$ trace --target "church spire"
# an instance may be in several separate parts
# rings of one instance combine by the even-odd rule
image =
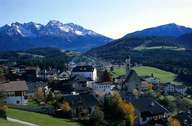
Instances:
[[[125,63],[126,67],[125,65],[126,69],[125,67],[126,70],[126,73],[128,73],[131,68],[131,59],[129,55],[127,59],[126,57]]]

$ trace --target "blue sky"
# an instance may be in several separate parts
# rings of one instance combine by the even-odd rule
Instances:
[[[123,36],[128,33],[136,30],[140,30],[145,28],[174,22],[178,24],[187,26],[192,27],[192,0],[0,0],[0,26],[5,24],[9,24],[17,21],[22,23],[32,21],[39,23],[46,24],[50,20],[58,20],[64,23],[72,22],[81,25],[86,28],[90,29],[107,36],[114,38],[118,38]]]

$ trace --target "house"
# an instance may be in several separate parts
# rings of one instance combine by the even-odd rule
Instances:
[[[121,84],[125,81],[126,77],[126,75],[123,75],[116,77],[114,81],[116,82],[114,83],[118,83]]]
[[[48,70],[44,69],[40,70],[40,68],[37,72],[36,77],[43,80],[51,80],[56,79],[58,75],[58,74],[61,72],[55,69],[50,69]]]
[[[47,82],[41,81],[28,81],[26,82],[28,87],[28,91],[26,93],[27,96],[34,97],[36,92],[37,92],[38,88],[41,87],[42,87],[42,88],[47,86]]]
[[[111,82],[103,82],[99,83],[93,83],[91,88],[92,88],[94,93],[98,95],[103,96],[106,94],[111,94],[113,90],[114,87],[115,89],[115,85]]]
[[[186,94],[187,90],[187,87],[183,85],[176,85],[169,83],[168,83],[164,85],[164,92],[167,94],[175,94],[186,95],[187,93]]]
[[[91,81],[88,79],[80,75],[72,75],[70,79],[72,84],[72,86],[76,92],[82,93],[80,92],[85,92],[89,91],[91,86],[93,82],[94,81]]]
[[[179,121],[182,126],[192,126],[192,109],[190,109],[186,112],[182,112],[176,115],[175,118]]]
[[[65,80],[56,80],[51,83],[49,83],[49,88],[50,88],[55,91],[56,91],[56,90],[61,92],[63,94],[72,94],[70,93],[75,92],[82,93],[89,92],[90,88],[90,84],[91,85],[93,81],[90,81],[83,77],[79,75],[72,75],[69,79]]]
[[[70,78],[71,73],[68,71],[63,71],[65,72],[61,72],[58,76],[57,79],[60,80],[66,80]]]
[[[176,93],[178,93],[182,95],[186,95],[187,93],[186,94],[187,88],[187,87],[183,85],[176,85],[175,88]]]
[[[144,78],[144,80],[152,84],[156,85],[160,84],[160,79],[155,77],[148,77]]]
[[[4,97],[3,99],[4,103],[10,104],[25,105],[27,102],[26,92],[28,89],[28,87],[25,81],[11,81],[9,82],[0,84],[0,92],[2,92]]]
[[[64,96],[63,100],[68,102],[69,103],[71,108],[72,108],[72,113],[73,117],[77,117],[82,116],[80,117],[87,115],[89,117],[91,114],[95,109],[96,105],[98,105],[98,101],[95,96],[94,96],[90,94],[79,94],[77,95],[68,95]]]
[[[122,91],[124,91],[128,93],[133,93],[134,90],[138,90],[140,93],[141,89],[141,81],[139,77],[135,71],[134,70],[130,70],[127,74],[124,81],[123,80],[122,87]]]
[[[18,66],[15,66],[9,67],[9,71],[13,74],[18,74],[16,75],[22,76],[25,72],[26,67],[22,65]]]
[[[152,87],[152,84],[151,84],[146,81],[141,81],[141,90],[143,91],[147,91],[151,88],[149,87]]]
[[[140,125],[144,125],[149,124],[147,125],[154,124],[165,123],[164,121],[167,119],[168,115],[168,110],[158,103],[155,99],[151,97],[143,96],[137,98],[133,96],[129,96],[127,97],[123,97],[129,102],[133,104],[136,109],[136,113],[138,118],[137,119],[137,123]]]
[[[94,67],[89,65],[86,65],[82,66],[78,66],[74,67],[72,71],[72,75],[80,75],[88,79],[93,81],[97,81],[97,69]]]
[[[153,89],[158,89],[160,84],[160,79],[156,77],[151,76],[149,77],[144,78],[144,80],[153,85]]]
[[[33,67],[29,66],[31,67],[27,67],[26,66],[25,71],[23,74],[23,79],[28,81],[32,81],[36,79],[36,76],[38,68],[37,67]]]

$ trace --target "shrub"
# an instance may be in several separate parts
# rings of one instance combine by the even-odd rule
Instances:
[[[91,115],[90,120],[90,124],[92,124],[94,126],[101,126],[104,121],[104,112],[98,107],[96,107],[94,111]]]
[[[6,119],[7,117],[6,112],[7,106],[5,105],[0,105],[0,118]]]
[[[119,125],[125,125],[123,124],[133,126],[135,125],[135,121],[136,117],[135,110],[134,106],[132,104],[122,100],[121,96],[116,92],[110,97],[106,98],[105,97],[104,108],[104,112],[106,113],[104,113],[107,120],[111,120],[112,122],[115,121],[113,122],[120,124],[118,123],[123,121],[125,122]]]
[[[174,118],[170,118],[169,121],[169,125],[167,126],[181,126],[180,122],[178,120]]]

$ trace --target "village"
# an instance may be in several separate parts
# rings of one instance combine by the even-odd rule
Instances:
[[[51,115],[61,118],[69,118],[74,120],[86,122],[87,120],[91,120],[91,124],[96,126],[105,125],[127,125],[136,126],[134,125],[143,126],[169,126],[170,123],[175,123],[179,122],[182,126],[191,126],[192,122],[192,105],[190,101],[191,91],[188,87],[181,85],[174,85],[170,83],[161,84],[159,79],[151,74],[151,76],[141,77],[132,68],[131,58],[129,57],[122,66],[125,70],[125,74],[117,77],[112,77],[111,74],[117,65],[112,65],[107,67],[96,65],[91,65],[83,63],[79,64],[74,64],[69,65],[67,71],[61,71],[53,68],[47,69],[42,69],[38,67],[19,65],[1,65],[1,69],[7,73],[8,73],[6,77],[1,77],[0,89],[1,97],[1,103],[15,109],[29,111]],[[118,106],[120,104],[127,106],[127,111],[119,112],[122,108]],[[123,114],[123,118],[118,119],[118,116]],[[0,116],[5,117],[5,115],[1,111]],[[112,113],[115,117],[111,116]]]

